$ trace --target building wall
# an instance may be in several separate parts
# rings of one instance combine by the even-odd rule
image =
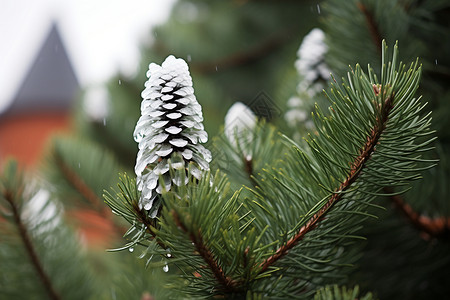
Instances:
[[[0,166],[9,157],[13,157],[18,161],[20,165],[26,168],[32,168],[37,167],[37,163],[42,156],[46,145],[53,134],[66,132],[70,131],[70,118],[68,113],[56,112],[42,112],[34,113],[0,117]]]

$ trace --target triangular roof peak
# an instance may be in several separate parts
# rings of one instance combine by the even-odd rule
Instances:
[[[22,77],[22,81],[15,95],[7,108],[1,114],[5,115],[25,113],[32,111],[67,110],[71,106],[74,99],[79,88],[79,84],[72,65],[70,61],[56,23],[53,22],[49,28],[48,33],[34,59],[28,68],[26,75]]]

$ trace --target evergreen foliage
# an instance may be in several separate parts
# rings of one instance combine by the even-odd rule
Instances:
[[[62,294],[66,299],[86,299],[92,296],[95,290],[92,285],[92,277],[84,256],[80,249],[80,245],[74,234],[61,219],[60,207],[48,198],[40,203],[33,199],[37,192],[26,182],[24,176],[20,172],[15,162],[11,161],[6,163],[1,175],[0,188],[0,228],[1,236],[0,267],[2,271],[0,278],[1,296],[6,299],[22,299],[25,294],[27,299],[61,299]]]
[[[151,257],[171,255],[164,262],[170,266],[173,261],[190,284],[182,287],[182,292],[201,297],[224,295],[228,297],[265,296],[280,298],[311,295],[317,287],[341,280],[349,264],[354,263],[357,256],[353,251],[347,250],[368,215],[367,208],[376,197],[385,194],[384,188],[404,187],[412,180],[418,179],[421,171],[432,166],[431,161],[422,158],[421,153],[430,149],[429,145],[433,141],[429,114],[420,116],[424,106],[415,95],[420,77],[420,68],[417,62],[406,68],[398,59],[397,46],[393,50],[392,62],[388,62],[386,48],[384,44],[382,73],[378,77],[370,67],[366,75],[358,65],[343,80],[343,86],[333,85],[330,96],[330,114],[326,115],[317,108],[315,119],[317,133],[308,140],[309,149],[303,150],[293,143],[293,151],[288,151],[276,167],[263,169],[257,176],[250,175],[255,182],[250,195],[242,201],[237,193],[229,197],[223,175],[217,174],[212,182],[208,174],[199,181],[188,178],[190,183],[166,192],[163,196],[163,212],[156,227],[148,221],[149,215],[138,207],[139,195],[132,180],[125,177],[115,197],[108,193],[107,201],[117,215],[121,215],[133,225],[128,232],[134,234],[128,247],[142,244],[147,246],[147,255]],[[184,176],[184,171],[172,170],[174,176]]]
[[[175,4],[170,19],[151,33],[153,41],[142,46],[142,67],[133,78],[118,74],[102,87],[85,90],[74,110],[75,136],[55,138],[49,146],[38,181],[21,175],[15,163],[5,163],[0,185],[0,299],[216,299],[415,299],[446,298],[450,292],[446,273],[450,265],[450,211],[448,182],[450,177],[448,133],[450,54],[449,3],[444,0],[357,0],[293,1],[225,1],[181,0]],[[168,170],[161,178],[160,212],[156,218],[140,204],[141,194],[134,172],[138,150],[133,134],[140,115],[141,95],[149,62],[161,63],[170,53],[187,61],[210,140],[205,146],[213,155],[209,170],[199,171],[195,163],[186,159],[183,169],[173,166],[184,157],[180,153],[165,157]],[[73,211],[92,211],[110,229],[100,239],[105,238],[99,249],[79,237],[85,234],[78,227],[83,221],[73,222]],[[304,36],[317,26],[323,30],[326,45],[297,72],[295,62],[298,50]],[[242,130],[222,123],[227,109],[236,100],[245,103],[259,118]],[[290,97],[299,97],[302,121],[292,126],[284,118]],[[321,76],[312,80],[308,75],[319,64],[322,71],[328,68],[335,77]],[[187,183],[164,188],[168,178]],[[308,89],[320,86],[325,90],[308,94]],[[99,112],[91,101],[107,105]]]
[[[375,299],[371,293],[367,293],[367,294],[363,296],[359,296],[359,288],[360,287],[356,286],[352,289],[347,290],[345,287],[341,288],[335,285],[336,286],[328,286],[322,289],[318,290],[314,297],[315,300],[326,300],[326,299],[330,300],[334,299],[347,300],[352,300],[356,299],[367,300]]]

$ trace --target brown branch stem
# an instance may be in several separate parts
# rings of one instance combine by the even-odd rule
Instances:
[[[232,54],[228,56],[207,62],[197,63],[192,63],[191,66],[192,69],[201,73],[210,73],[215,71],[218,69],[222,69],[229,68],[250,63],[256,61],[272,52],[284,43],[288,39],[283,35],[278,35],[270,38],[260,44],[253,47],[245,51],[240,51]]]
[[[307,223],[301,227],[297,233],[292,237],[273,254],[260,265],[261,268],[260,273],[264,272],[281,258],[285,256],[288,252],[302,240],[308,232],[312,231],[324,217],[331,207],[342,198],[343,194],[358,178],[375,149],[376,146],[382,133],[385,128],[389,113],[392,108],[392,97],[388,97],[385,101],[381,115],[382,119],[377,121],[367,139],[366,143],[360,151],[360,155],[351,163],[351,168],[348,176],[335,191],[321,209],[309,219]]]
[[[439,237],[446,236],[450,234],[450,218],[441,217],[433,218],[421,215],[415,211],[408,203],[406,203],[400,195],[393,195],[389,197],[395,206],[406,218],[414,227],[423,232],[427,235],[433,237]],[[387,193],[392,194],[394,190],[387,188],[383,189]]]
[[[367,8],[363,3],[359,2],[357,2],[358,9],[361,11],[366,19],[367,25],[368,25],[368,29],[371,35],[372,40],[379,54],[381,54],[382,44],[382,36],[372,13]]]
[[[194,245],[197,251],[209,267],[217,280],[226,290],[231,291],[235,290],[237,282],[226,276],[223,270],[217,262],[214,256],[205,244],[202,236],[200,232],[196,234],[189,232],[186,226],[181,220],[177,212],[172,209],[171,213],[174,220],[178,227],[184,232],[189,235],[190,239]]]
[[[253,159],[250,157],[244,156],[243,158],[243,162],[246,173],[251,183],[255,186],[257,185],[257,183],[253,176],[254,171],[253,168]]]
[[[274,34],[252,47],[246,49],[242,49],[233,53],[208,61],[192,61],[190,64],[190,69],[195,72],[206,74],[212,73],[218,70],[222,70],[251,63],[259,60],[270,54],[277,49],[290,40],[291,35],[295,28],[287,28]],[[163,54],[168,52],[166,45],[159,39],[155,44],[155,48],[159,53]]]
[[[157,239],[156,233],[154,232],[152,228],[155,224],[150,220],[149,219],[146,212],[145,212],[136,205],[132,205],[139,219],[139,222],[143,224],[146,228],[147,232],[153,237],[161,248],[166,249],[167,249],[167,246]],[[153,219],[151,220],[155,220],[157,219]]]
[[[60,169],[67,181],[90,203],[92,208],[102,217],[110,222],[115,229],[116,233],[123,235],[125,231],[124,227],[117,225],[117,223],[112,220],[112,214],[108,208],[92,189],[85,183],[83,179],[64,162],[62,158],[58,153],[54,152],[55,161],[57,165]]]
[[[39,259],[35,249],[33,245],[27,230],[26,225],[22,221],[21,217],[20,212],[14,200],[13,192],[7,189],[4,193],[4,197],[11,207],[14,220],[18,229],[21,238],[32,264],[34,267],[49,297],[54,300],[59,300],[61,298],[54,288]]]
[[[110,218],[111,215],[106,207],[101,200],[91,188],[84,182],[80,176],[69,167],[63,160],[59,154],[55,152],[54,155],[57,164],[64,176],[67,180],[92,206],[97,211],[105,218]]]

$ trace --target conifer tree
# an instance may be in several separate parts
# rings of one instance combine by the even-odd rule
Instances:
[[[415,299],[446,298],[450,292],[447,273],[450,263],[450,227],[448,139],[450,33],[448,29],[450,6],[445,0],[383,0],[269,1],[224,1],[180,0],[174,7],[169,21],[153,31],[154,41],[142,48],[142,69],[131,79],[119,74],[103,86],[85,90],[73,114],[76,130],[72,136],[56,137],[43,160],[42,176],[21,173],[13,161],[4,165],[0,185],[0,299],[217,299]],[[81,221],[73,217],[79,211],[88,211],[107,225],[112,235],[96,248],[79,239]]]

